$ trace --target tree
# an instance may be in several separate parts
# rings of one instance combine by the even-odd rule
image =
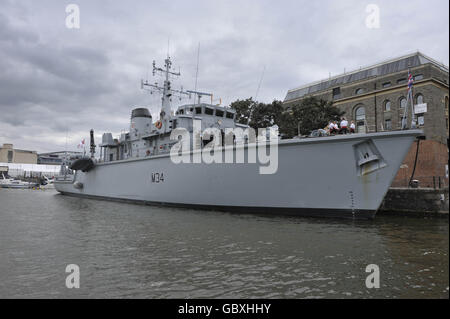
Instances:
[[[282,138],[291,138],[296,135],[298,134],[298,122],[294,117],[290,111],[284,111],[281,115],[279,119],[277,124],[279,127],[279,132]]]
[[[286,126],[286,135],[290,137],[297,135],[299,130],[302,135],[308,134],[312,131],[317,129],[326,127],[330,121],[339,121],[344,112],[335,107],[331,101],[327,101],[322,99],[318,99],[314,97],[308,97],[291,107],[291,113],[292,119],[298,126],[294,128],[293,123],[289,121],[282,126]]]
[[[230,104],[230,107],[236,110],[237,116],[237,122],[243,124],[247,124],[254,129],[270,127],[279,122],[279,119],[283,111],[282,101],[275,100],[269,104],[262,103],[255,101],[251,98],[244,100],[238,100]],[[250,121],[247,120],[250,118]]]
[[[256,102],[251,98],[244,100],[237,100],[229,105],[237,111],[237,122],[243,124],[247,124],[250,116],[249,126],[255,129],[270,127],[276,124],[279,128],[279,131],[283,138],[291,138],[299,134],[299,130],[302,135],[307,135],[312,131],[320,128],[324,128],[329,122],[334,120],[339,121],[340,117],[345,113],[334,107],[332,103],[324,100],[313,97],[309,97],[292,106],[288,111],[284,108],[281,101],[275,100],[269,104]]]
[[[268,104],[262,103],[258,103],[254,106],[252,115],[251,116],[250,126],[255,129],[271,127],[272,126],[280,121],[280,117],[283,111],[283,107],[281,101],[274,100],[272,103]]]
[[[230,107],[236,110],[236,122],[237,122],[241,124],[247,124],[252,110],[254,107],[255,103],[252,98],[251,96],[250,98],[249,98],[245,100],[239,100],[239,99],[235,101],[230,104]]]

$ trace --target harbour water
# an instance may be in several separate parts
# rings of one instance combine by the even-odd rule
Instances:
[[[449,219],[393,216],[377,216],[373,221],[356,221],[257,215],[156,207],[76,198],[59,195],[53,190],[2,190],[0,192],[0,298],[449,298]],[[380,269],[380,288],[366,289],[366,267],[375,263]],[[67,264],[77,264],[80,270],[80,289],[66,288]]]

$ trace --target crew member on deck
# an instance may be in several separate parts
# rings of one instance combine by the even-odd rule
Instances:
[[[340,124],[340,133],[343,134],[347,134],[348,132],[348,121],[343,117]]]
[[[351,121],[350,128],[350,133],[355,133],[355,126],[354,121]]]
[[[335,134],[339,132],[339,129],[337,124],[336,121],[332,121],[330,124],[330,134]]]

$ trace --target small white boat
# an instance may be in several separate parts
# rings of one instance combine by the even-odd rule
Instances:
[[[54,187],[54,182],[55,178],[54,177],[50,179],[45,176],[44,175],[45,180],[39,187],[43,189],[55,188]]]
[[[0,179],[0,187],[3,188],[25,189],[27,189],[35,187],[39,184],[36,183],[26,182],[23,181],[10,178],[6,178],[2,172],[2,179]]]

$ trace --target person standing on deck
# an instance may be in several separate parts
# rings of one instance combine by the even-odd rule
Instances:
[[[354,121],[351,121],[350,128],[350,133],[355,133],[355,126]]]
[[[348,121],[343,117],[340,124],[340,133],[343,134],[347,134],[348,132]]]

